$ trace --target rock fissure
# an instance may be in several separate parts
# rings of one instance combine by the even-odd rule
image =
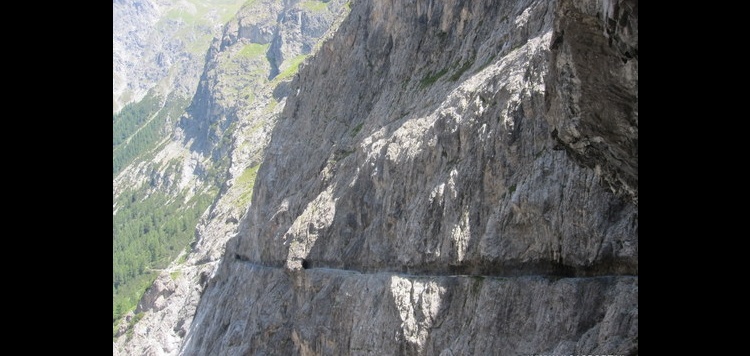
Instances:
[[[637,267],[630,266],[627,262],[606,265],[601,263],[583,267],[577,267],[567,266],[557,262],[532,263],[512,265],[479,267],[473,266],[458,266],[436,267],[427,266],[417,267],[402,266],[397,268],[358,266],[336,267],[332,264],[328,264],[307,260],[302,261],[302,268],[297,270],[291,270],[285,267],[287,261],[275,261],[257,262],[236,253],[235,260],[251,267],[283,269],[290,272],[298,272],[309,270],[338,273],[375,274],[383,273],[413,277],[452,277],[485,278],[537,277],[554,278],[589,278],[593,277],[638,276]]]

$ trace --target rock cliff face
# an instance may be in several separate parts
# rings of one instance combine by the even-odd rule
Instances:
[[[174,355],[178,353],[192,320],[203,289],[222,256],[227,239],[237,233],[238,223],[247,210],[252,194],[253,182],[272,128],[289,94],[288,84],[300,61],[316,50],[315,44],[332,31],[348,11],[344,1],[313,2],[258,0],[247,2],[226,25],[205,53],[205,66],[189,106],[170,129],[174,131],[149,161],[133,163],[113,180],[113,196],[117,197],[126,189],[151,184],[148,191],[197,194],[218,184],[219,193],[196,227],[196,240],[188,251],[162,271],[143,296],[136,309],[121,322],[113,345],[114,355]],[[301,22],[284,20],[289,18],[305,20]],[[170,163],[175,167],[166,173]]]
[[[289,87],[285,107],[275,125],[258,172],[251,205],[228,244],[221,265],[208,282],[180,352],[187,355],[301,354],[319,355],[614,354],[638,354],[638,210],[637,150],[638,125],[638,1],[625,0],[409,1],[356,1],[351,3],[351,12],[336,32],[302,68]]]

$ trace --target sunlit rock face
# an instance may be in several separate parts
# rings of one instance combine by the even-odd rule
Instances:
[[[265,0],[249,1],[237,11],[242,1],[216,0],[177,2],[163,0],[154,2],[138,1],[116,1],[113,5],[115,47],[114,72],[124,69],[146,73],[156,69],[146,55],[155,52],[169,52],[167,58],[181,58],[178,65],[197,69],[188,76],[185,72],[169,70],[176,82],[161,81],[156,91],[180,90],[177,81],[185,85],[189,80],[192,98],[186,112],[176,114],[174,119],[166,125],[165,144],[154,152],[154,157],[135,161],[113,180],[113,194],[115,198],[128,189],[146,186],[149,192],[198,195],[216,183],[218,193],[195,227],[196,240],[166,268],[156,271],[160,274],[142,297],[134,311],[127,313],[115,327],[113,349],[114,355],[178,355],[189,330],[203,291],[222,258],[227,240],[236,233],[250,202],[254,180],[272,129],[289,93],[289,84],[298,64],[294,61],[317,51],[316,44],[331,34],[349,11],[343,0],[333,0],[326,2]],[[186,53],[184,37],[199,36],[192,31],[175,31],[186,23],[175,23],[179,18],[206,21],[229,10],[232,5],[235,11],[229,21],[201,34],[209,37],[204,41],[188,41],[191,47],[204,43],[206,48],[192,48],[196,53]],[[155,35],[161,40],[181,45],[167,48],[159,42],[148,42]],[[133,80],[130,84],[146,88],[154,82]],[[126,69],[117,56],[128,54]],[[157,24],[173,31],[155,33]],[[135,51],[122,43],[133,44],[136,39],[140,41]],[[202,62],[194,63],[199,51]],[[207,32],[216,33],[214,40]],[[121,53],[119,49],[131,49]],[[113,208],[117,214],[117,203]]]
[[[351,3],[351,12],[335,34],[303,66],[289,88],[291,94],[273,130],[253,192],[252,205],[227,244],[223,260],[206,287],[180,353],[191,355],[297,354],[301,355],[638,354],[637,1],[361,1]]]

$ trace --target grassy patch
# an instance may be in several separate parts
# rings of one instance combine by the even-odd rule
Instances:
[[[327,9],[327,5],[325,2],[319,1],[311,1],[307,0],[309,1],[303,1],[299,3],[300,8],[301,8],[308,11],[315,12],[319,12],[326,11]]]
[[[121,318],[127,313],[134,310],[143,294],[148,287],[152,285],[157,276],[157,273],[148,273],[137,277],[118,289],[113,297],[113,331],[117,331],[117,326]]]
[[[213,36],[210,34],[201,34],[198,39],[190,41],[186,41],[187,44],[186,49],[188,52],[194,55],[199,55],[203,54],[207,51],[210,46]]]
[[[363,123],[360,123],[354,127],[350,133],[352,137],[356,136],[361,130],[363,126]]]
[[[274,98],[272,97],[268,103],[264,108],[263,110],[263,114],[266,115],[272,113],[278,105],[278,101]],[[261,120],[260,123],[253,126],[253,131],[262,126],[263,122]]]
[[[246,168],[240,177],[237,178],[235,185],[241,188],[242,192],[237,200],[237,206],[242,207],[248,205],[251,200],[253,191],[254,184],[260,164],[254,166]]]
[[[353,149],[351,150],[341,151],[336,153],[334,159],[334,163],[339,161],[347,157],[356,151]]]
[[[423,89],[433,84],[444,75],[448,72],[448,68],[445,68],[434,74],[430,75],[427,76],[420,81],[420,89]]]
[[[238,55],[244,58],[252,58],[264,55],[267,51],[270,45],[271,44],[263,44],[251,43],[244,46]]]
[[[176,6],[168,11],[165,17],[171,20],[179,20],[187,24],[194,25],[199,25],[208,23],[207,15],[213,12],[218,13],[219,18],[213,21],[223,24],[230,20],[242,6],[250,6],[255,0],[246,1],[238,0],[202,1],[188,0],[191,6],[188,7],[186,4]]]
[[[187,260],[187,253],[183,253],[183,254],[179,256],[178,261],[177,259],[176,264],[180,265],[184,264]]]
[[[451,81],[455,81],[459,79],[463,74],[465,72],[469,69],[471,68],[474,63],[474,59],[473,58],[471,59],[466,61],[456,72],[452,74],[449,78]]]
[[[188,24],[195,24],[199,18],[200,19],[203,14],[200,12],[195,14],[188,10],[183,9],[180,8],[176,9],[172,9],[167,12],[166,17],[168,19],[175,20],[179,20]]]
[[[245,186],[254,184],[254,183],[258,170],[260,166],[259,164],[254,166],[246,168],[242,175],[237,179],[236,184]]]
[[[286,69],[279,73],[273,80],[275,82],[279,82],[287,79],[293,76],[298,72],[299,66],[309,55],[302,54],[304,55],[299,55],[291,59],[286,60],[282,65],[282,67],[286,66]]]
[[[221,12],[220,23],[224,24],[234,17],[241,8],[245,6],[251,6],[258,1],[256,0],[250,0],[246,1],[238,0],[214,0],[208,5],[213,9],[220,9]]]

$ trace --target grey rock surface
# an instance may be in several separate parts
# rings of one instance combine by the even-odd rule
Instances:
[[[258,173],[251,205],[228,244],[219,268],[208,282],[180,353],[188,355],[336,355],[595,354],[638,354],[637,1],[458,1],[362,1],[353,1],[351,12],[335,33],[302,68],[289,87],[290,95],[273,131]]]
[[[217,307],[201,308],[193,324],[193,328],[202,328],[206,333],[189,332],[183,353],[193,355],[387,355],[410,354],[441,355],[572,354],[637,354],[638,306],[638,277],[614,276],[579,278],[551,278],[536,276],[505,278],[501,277],[412,275],[386,272],[365,273],[328,269],[311,269],[291,275],[278,268],[260,266],[245,262],[237,262],[225,267],[231,277],[220,281],[207,290],[202,300],[211,300]]]
[[[238,224],[249,207],[254,178],[275,121],[285,103],[286,95],[274,95],[274,89],[292,79],[273,79],[272,66],[267,53],[275,50],[267,33],[276,33],[294,26],[277,21],[284,12],[307,13],[304,9],[300,10],[299,1],[253,1],[240,10],[211,44],[206,55],[206,63],[190,107],[175,125],[174,133],[151,161],[138,163],[126,169],[113,180],[113,194],[115,198],[123,189],[148,183],[149,179],[144,173],[151,166],[165,166],[175,158],[179,163],[175,176],[168,176],[162,171],[158,173],[164,176],[151,190],[168,191],[198,191],[206,188],[210,170],[218,171],[218,177],[225,177],[215,202],[203,215],[195,230],[196,239],[191,248],[160,273],[156,280],[142,297],[135,311],[128,314],[120,324],[113,346],[113,355],[177,355],[192,322],[198,302],[209,279],[214,273],[223,255],[227,240],[238,232]],[[318,24],[332,31],[347,11],[342,1],[330,1],[325,12],[316,11],[314,16],[324,19]],[[300,31],[297,39],[313,44],[328,34],[324,31]],[[314,51],[314,46],[306,53],[280,51],[290,58]]]

